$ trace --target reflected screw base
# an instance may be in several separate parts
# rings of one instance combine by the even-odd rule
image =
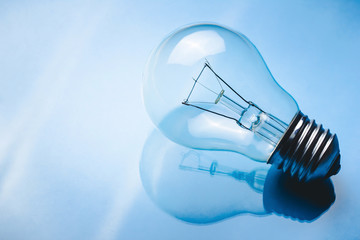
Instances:
[[[292,122],[267,162],[273,165],[301,181],[308,181],[310,180],[329,177],[338,173],[340,169],[340,153],[338,140],[336,134],[331,134],[329,130],[323,128],[321,124],[320,125],[316,124],[314,120],[311,120],[301,112],[299,112]]]

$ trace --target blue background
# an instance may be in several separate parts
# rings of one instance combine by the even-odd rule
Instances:
[[[0,239],[262,239],[267,238],[288,239],[360,239],[360,176],[359,120],[360,88],[360,1],[155,1],[0,1]],[[302,111],[338,134],[342,157],[342,168],[340,173],[332,178],[337,199],[328,211],[311,223],[304,223],[273,214],[261,217],[242,215],[213,224],[200,226],[182,222],[159,209],[145,193],[139,175],[139,163],[146,138],[154,128],[143,107],[141,87],[143,69],[151,50],[170,32],[180,26],[199,21],[210,21],[228,26],[245,34],[258,48],[278,83],[296,99]]]

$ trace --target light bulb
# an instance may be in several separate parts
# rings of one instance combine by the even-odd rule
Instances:
[[[149,58],[144,75],[144,85],[143,89],[145,106],[153,122],[169,139],[181,145],[196,149],[221,150],[238,152],[256,161],[271,163],[301,181],[331,176],[340,170],[340,154],[337,137],[310,119],[300,111],[296,102],[288,93],[277,84],[255,46],[243,35],[224,27],[212,24],[199,24],[185,27],[178,30],[166,37],[154,51]]]

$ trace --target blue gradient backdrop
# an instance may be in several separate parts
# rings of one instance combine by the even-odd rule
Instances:
[[[0,239],[237,239],[360,239],[360,181],[359,114],[360,94],[360,1],[167,1],[75,1],[0,1]],[[141,92],[142,72],[151,50],[170,32],[177,27],[197,21],[210,21],[225,25],[244,33],[259,49],[275,78],[297,101],[302,111],[338,134],[342,156],[342,171],[332,179],[337,201],[318,219],[310,223],[303,223],[275,215],[259,217],[248,215],[239,216],[210,225],[200,226],[185,223],[166,214],[152,203],[142,187],[139,175],[139,162],[143,145],[153,126],[143,107]]]

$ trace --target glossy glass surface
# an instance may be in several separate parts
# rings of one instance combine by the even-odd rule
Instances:
[[[181,28],[168,36],[163,41],[152,54],[148,62],[144,76],[144,102],[150,116],[159,129],[168,137],[174,141],[185,146],[201,149],[216,149],[239,152],[257,161],[267,161],[274,148],[286,130],[289,124],[299,109],[293,98],[276,83],[257,49],[244,35],[215,24],[198,24]]]
[[[150,239],[161,240],[240,240],[244,239],[317,240],[360,239],[360,177],[360,151],[358,144],[360,133],[356,120],[360,118],[359,110],[360,69],[358,64],[360,35],[360,7],[358,1],[258,1],[254,0],[234,1],[82,1],[0,1],[0,240],[146,240]],[[279,193],[274,192],[264,205],[271,214],[259,215],[244,213],[212,223],[199,225],[179,220],[162,209],[149,195],[143,184],[139,168],[145,146],[155,127],[148,115],[142,101],[142,74],[150,52],[167,33],[180,26],[201,21],[214,21],[245,33],[258,48],[279,84],[297,100],[303,112],[339,136],[342,159],[342,168],[339,174],[331,178],[336,198],[330,207],[318,209],[312,217],[309,213],[304,221],[282,216],[281,212],[288,214],[296,208],[290,204],[294,198],[306,206],[309,197],[296,198],[302,191],[291,194],[292,185],[283,184],[283,189],[291,195],[279,203]],[[209,180],[240,186],[258,197],[249,184],[226,176],[217,176],[198,172],[182,171],[183,175],[175,175],[173,179],[190,174],[202,184]],[[227,156],[237,157],[240,162],[262,165],[234,152],[222,152]],[[226,159],[220,159],[219,153],[210,160],[216,160],[219,166],[228,165]],[[265,183],[262,199],[271,187]],[[166,160],[154,159],[154,163],[160,163]],[[224,184],[221,191],[230,192]],[[164,191],[170,188],[162,182]],[[230,166],[241,171],[241,167]]]

